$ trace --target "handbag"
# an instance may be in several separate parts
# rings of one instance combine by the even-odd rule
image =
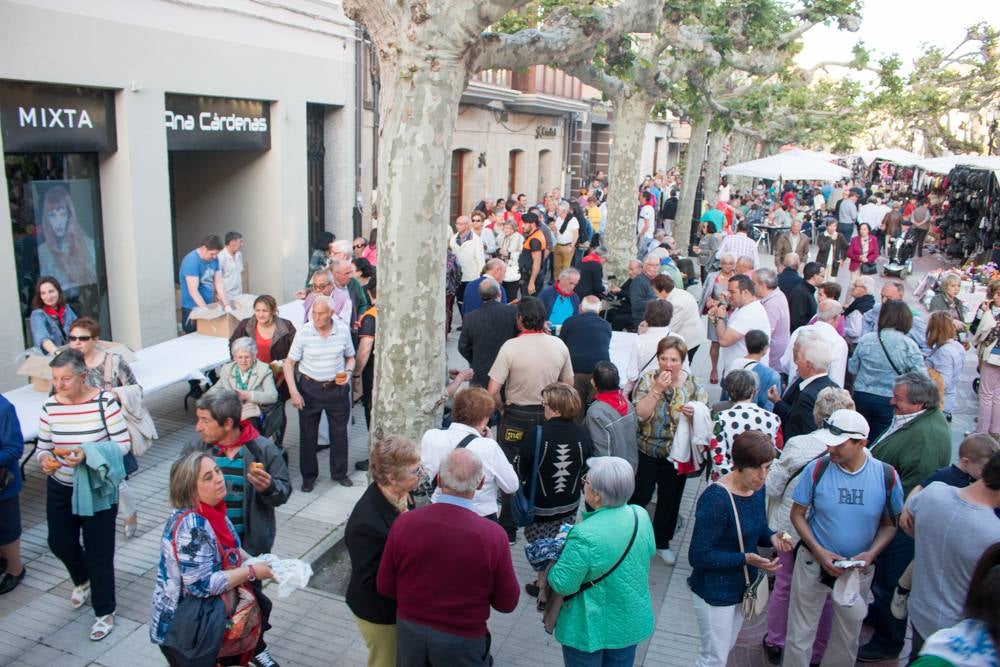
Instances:
[[[745,586],[740,606],[744,617],[749,619],[766,612],[769,595],[769,589],[766,574],[758,568],[757,576],[752,583],[750,579],[748,566],[744,563],[743,570]],[[745,549],[739,516],[733,495],[725,485],[721,485],[726,491],[730,500],[735,518],[740,549],[741,553],[745,553]]]
[[[138,471],[138,463],[136,458],[131,449],[123,455],[123,463],[126,479],[132,474]],[[106,419],[103,400],[98,399],[99,410],[102,422],[109,439],[110,439],[110,433]]]
[[[553,594],[548,598],[542,619],[545,631],[549,634],[553,633],[563,604],[586,590],[595,586],[613,573],[621,564],[629,553],[637,535],[638,527],[638,514],[633,506],[632,510],[634,522],[633,533],[626,547],[621,556],[610,569],[601,576],[582,584],[576,592],[564,596],[557,594]]]
[[[511,498],[510,505],[511,513],[514,524],[519,527],[530,525],[535,519],[535,500],[537,473],[539,463],[541,439],[541,426],[536,426],[536,439],[532,469],[529,480],[530,490],[526,498],[523,485],[519,487]]]
[[[862,262],[860,266],[860,273],[863,275],[873,275],[877,274],[877,267],[875,262]]]

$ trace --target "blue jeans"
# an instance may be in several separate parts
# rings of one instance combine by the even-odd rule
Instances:
[[[902,651],[908,621],[895,618],[891,612],[891,601],[900,576],[914,558],[914,540],[899,529],[894,538],[875,560],[875,573],[871,589],[875,602],[870,606],[868,616],[875,631],[869,643],[888,655],[896,656]]]
[[[564,663],[565,667],[632,667],[635,659],[636,645],[618,649],[606,649],[589,652],[583,651],[564,645],[563,650]]]
[[[864,416],[870,427],[868,442],[873,444],[885,430],[891,425],[894,411],[890,402],[891,398],[856,390],[853,395],[857,412]]]

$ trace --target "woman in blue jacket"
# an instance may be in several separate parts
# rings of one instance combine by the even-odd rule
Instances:
[[[53,354],[57,348],[66,345],[73,322],[77,319],[77,315],[66,302],[65,295],[58,280],[50,276],[43,276],[38,279],[32,304],[33,309],[29,317],[29,322],[33,345],[43,354]]]
[[[24,577],[26,571],[21,560],[20,549],[21,521],[19,505],[19,495],[22,485],[19,463],[24,447],[22,432],[14,407],[6,398],[0,396],[0,559],[0,569],[5,571],[0,583],[0,596],[15,589]]]

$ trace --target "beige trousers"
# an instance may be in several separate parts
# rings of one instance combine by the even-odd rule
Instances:
[[[367,665],[371,667],[395,667],[396,663],[397,643],[396,624],[378,624],[370,622],[355,616],[357,626],[364,640],[369,653]]]

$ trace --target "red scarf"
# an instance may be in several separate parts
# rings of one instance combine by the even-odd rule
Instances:
[[[261,435],[249,420],[245,420],[240,423],[240,434],[235,442],[225,445],[217,443],[210,443],[214,447],[223,451],[227,449],[238,447],[243,445]]]
[[[594,401],[600,401],[605,403],[617,411],[621,416],[626,416],[628,412],[628,403],[625,399],[622,390],[610,390],[612,391],[597,392],[594,396]]]
[[[570,298],[574,293],[573,289],[567,292],[563,292],[557,280],[553,285],[553,286],[557,294],[565,298]]]
[[[194,511],[207,520],[211,526],[217,538],[219,546],[221,552],[225,553],[236,549],[236,540],[227,523],[225,501],[223,499],[214,508],[200,501]],[[231,567],[229,560],[223,556],[223,570]]]
[[[47,306],[43,306],[43,311],[48,315],[52,317],[57,318],[60,327],[64,326],[64,321],[66,309],[65,304],[57,309]]]
[[[591,253],[584,256],[581,261],[586,262],[596,262],[600,264],[603,264],[605,260],[595,253]]]

